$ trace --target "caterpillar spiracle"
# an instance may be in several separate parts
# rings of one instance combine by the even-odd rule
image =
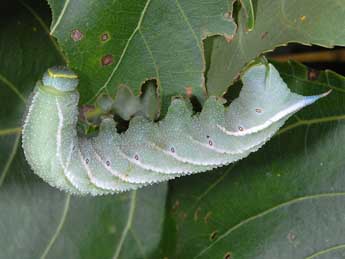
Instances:
[[[329,93],[305,97],[291,92],[280,76],[277,70],[270,64],[256,64],[245,71],[242,77],[243,87],[239,96],[226,108],[217,97],[208,97],[200,114],[193,114],[190,103],[181,99],[173,100],[164,119],[155,124],[141,117],[136,117],[131,120],[128,130],[121,134],[117,132],[115,121],[111,118],[103,118],[98,135],[94,137],[77,136],[77,128],[79,95],[77,90],[78,80],[77,75],[67,68],[50,68],[43,76],[42,80],[37,82],[24,124],[22,138],[25,155],[34,172],[51,185],[67,192],[83,195],[98,195],[115,193],[132,190],[155,183],[169,180],[177,177],[206,171],[235,162],[247,156],[261,147],[271,138],[290,116],[310,104]]]

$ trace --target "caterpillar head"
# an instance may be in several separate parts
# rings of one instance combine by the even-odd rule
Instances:
[[[57,66],[55,67],[49,68],[45,74],[44,74],[42,79],[43,85],[52,87],[59,91],[63,92],[67,92],[72,91],[76,89],[79,81],[77,76],[73,71],[66,67]]]

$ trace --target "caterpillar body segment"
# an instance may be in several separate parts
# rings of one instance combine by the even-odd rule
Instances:
[[[78,82],[77,76],[71,71],[65,68],[53,68],[48,70],[36,85],[23,128],[23,146],[26,158],[35,173],[51,185],[67,192],[83,195],[104,195],[132,190],[155,183],[169,180],[177,177],[206,171],[235,162],[258,150],[272,137],[291,115],[327,94],[305,97],[291,92],[283,81],[274,67],[260,64],[250,67],[242,77],[243,87],[239,97],[226,107],[215,97],[209,97],[200,114],[193,115],[189,103],[181,99],[173,100],[164,119],[156,124],[141,117],[136,117],[131,120],[128,130],[120,135],[117,131],[115,122],[110,118],[103,119],[97,136],[89,138],[77,135],[78,106],[79,95],[76,89]]]

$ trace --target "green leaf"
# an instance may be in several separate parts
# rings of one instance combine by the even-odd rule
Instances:
[[[284,78],[293,89],[301,94],[315,94],[333,87],[333,94],[300,113],[262,150],[239,163],[213,172],[180,179],[172,182],[166,207],[166,185],[160,185],[134,192],[113,196],[93,198],[71,197],[51,187],[33,175],[25,160],[20,144],[20,129],[27,100],[35,82],[48,66],[66,63],[53,38],[49,37],[47,26],[49,20],[47,7],[20,5],[13,0],[11,7],[3,6],[0,12],[0,102],[2,106],[0,113],[0,258],[193,258],[199,255],[203,258],[251,258],[342,258],[344,254],[344,167],[343,144],[345,140],[345,79],[331,72],[319,74],[295,63],[277,65]],[[338,14],[344,10],[342,5],[335,8],[339,1],[316,1],[305,1],[307,7],[318,14],[319,22],[308,26],[322,26],[320,31],[308,27],[315,41],[333,44],[343,44],[343,30],[336,31],[343,17]],[[104,83],[97,84],[97,80],[104,80],[101,74],[110,75],[111,67],[105,66],[104,70],[110,68],[107,73],[91,68],[83,76],[81,89],[85,98],[94,96]],[[223,91],[243,64],[267,47],[256,47],[258,37],[252,43],[243,35],[246,51],[255,50],[245,59],[233,58],[235,72],[225,77],[219,77]],[[95,43],[84,57],[88,57],[99,65],[100,57],[117,44],[100,48]],[[133,33],[140,11],[134,14],[129,12],[118,14],[123,31],[125,21],[134,24],[128,33]],[[139,89],[141,80],[131,78],[138,73],[129,69],[120,76],[140,82],[131,88]],[[180,93],[183,89],[161,84],[161,95],[166,98],[168,89],[174,89]],[[63,11],[66,1],[53,1],[58,14]],[[300,7],[299,1],[294,1],[296,17],[301,18]],[[99,1],[89,11],[79,10],[92,16]],[[93,65],[81,58],[74,64]],[[129,1],[133,6],[142,8],[144,3]],[[85,16],[79,25],[89,28]],[[300,37],[299,31],[286,32],[289,37],[294,33]],[[66,30],[66,40],[70,39],[71,31]],[[70,51],[79,55],[81,47]],[[155,12],[157,20],[163,19],[159,12]],[[215,64],[215,53],[211,53],[213,67]],[[97,32],[91,40],[100,40]],[[276,1],[290,7],[290,2]],[[310,17],[308,13],[303,19],[306,23]],[[130,20],[128,14],[134,15],[134,22]],[[274,0],[267,9],[275,7]],[[330,19],[333,27],[327,28]],[[277,24],[271,20],[272,29]],[[110,11],[106,16],[114,18]],[[236,56],[241,52],[230,52]],[[98,18],[103,14],[95,12]],[[323,13],[328,14],[327,21]],[[169,209],[165,216],[165,207]],[[273,12],[265,18],[272,17]],[[229,53],[224,52],[225,59]],[[53,24],[57,23],[58,15]]]
[[[159,185],[139,191],[112,196],[93,198],[72,197],[51,187],[35,176],[28,166],[21,148],[20,130],[23,115],[28,97],[33,88],[35,83],[46,69],[51,66],[64,63],[63,58],[47,28],[47,17],[43,14],[50,14],[46,6],[31,6],[13,1],[11,5],[0,10],[0,61],[0,101],[2,108],[0,112],[0,251],[0,258],[152,258],[154,252],[159,244],[165,212],[166,185]]]
[[[284,78],[295,92],[310,94],[330,89],[334,91],[326,98],[299,113],[262,149],[239,163],[223,168],[211,173],[182,178],[173,182],[169,196],[170,223],[176,221],[176,246],[172,249],[167,249],[166,254],[169,258],[282,258],[339,258],[330,256],[343,253],[345,245],[345,206],[345,184],[343,143],[345,143],[345,78],[329,71],[319,74],[312,70],[308,71],[304,66],[295,63],[275,64]],[[165,243],[172,242],[170,236],[165,236]]]
[[[295,1],[277,0],[258,0],[257,4],[254,30],[248,32],[247,25],[246,9],[239,12],[239,28],[230,44],[220,36],[214,39],[209,68],[207,72],[207,90],[210,95],[222,95],[231,84],[234,79],[245,65],[263,52],[269,51],[280,45],[284,45],[290,42],[296,42],[308,45],[313,44],[329,47],[336,46],[345,46],[345,39],[344,20],[345,6],[341,1],[327,0],[318,1],[312,0]]]
[[[214,0],[201,2],[197,0],[169,0],[99,1],[56,1],[48,0],[53,12],[53,20],[50,33],[57,38],[68,58],[70,66],[77,71],[81,79],[80,91],[82,104],[91,99],[104,89],[113,95],[120,84],[124,84],[130,87],[137,96],[140,92],[142,84],[148,79],[157,78],[160,94],[165,105],[169,104],[171,96],[184,94],[191,89],[194,95],[202,101],[205,97],[204,72],[205,66],[202,40],[208,36],[215,35],[225,35],[229,37],[234,33],[236,26],[229,14],[233,11],[229,0]]]
[[[245,12],[245,14],[247,18],[247,23],[246,27],[248,31],[252,31],[254,29],[255,23],[255,14],[254,5],[252,0],[241,0],[241,3],[243,8]]]

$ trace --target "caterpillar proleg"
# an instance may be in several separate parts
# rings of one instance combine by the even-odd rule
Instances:
[[[121,134],[117,132],[115,121],[110,118],[103,119],[97,136],[88,138],[77,134],[78,107],[79,94],[77,90],[78,80],[77,75],[67,68],[50,68],[44,75],[41,81],[37,82],[23,128],[23,146],[26,158],[35,173],[52,186],[71,193],[83,195],[98,195],[116,193],[135,189],[155,183],[169,180],[177,177],[206,171],[235,162],[258,150],[271,138],[290,116],[304,107],[313,103],[329,93],[306,97],[291,92],[283,81],[278,72],[271,64],[259,64],[249,67],[242,77],[243,87],[239,96],[226,108],[216,97],[208,97],[200,114],[194,114],[187,101],[180,99],[173,100],[164,119],[155,124],[141,117],[136,117],[131,120],[128,130]]]

